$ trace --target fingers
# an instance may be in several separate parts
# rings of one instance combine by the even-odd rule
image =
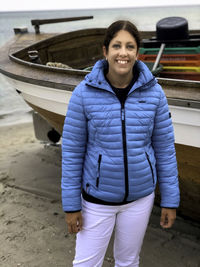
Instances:
[[[82,229],[83,223],[82,214],[80,213],[81,216],[78,217],[78,225],[77,226],[79,231],[83,230]]]
[[[160,220],[160,224],[164,229],[164,227],[167,223],[167,218],[165,213],[163,212],[162,211]]]
[[[79,231],[77,225],[73,224],[71,228],[72,229],[71,233],[77,233]]]
[[[76,222],[68,222],[67,224],[68,232],[71,233],[76,233],[80,231],[79,227],[78,227]]]
[[[65,219],[67,224],[68,232],[71,233],[77,233],[82,230],[82,216],[81,212],[77,212],[73,213],[66,213]]]
[[[72,233],[76,233],[80,230],[79,229],[76,224],[72,223],[67,223],[67,226],[68,232],[72,234]]]
[[[161,227],[167,229],[167,228],[171,228],[174,223],[174,222],[176,218],[176,209],[172,209],[162,208],[160,223]]]
[[[174,223],[174,220],[173,219],[169,219],[167,215],[166,215],[164,219],[160,221],[162,222],[159,224],[163,227],[162,228],[168,229],[166,228],[171,228]]]

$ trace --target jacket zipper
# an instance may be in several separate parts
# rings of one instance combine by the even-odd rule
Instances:
[[[102,156],[100,153],[98,160],[98,169],[97,173],[96,186],[98,189],[99,184],[100,170]]]
[[[147,152],[145,152],[149,165],[151,170],[153,182],[153,185],[155,183],[154,176],[153,168],[151,162],[149,158],[149,154],[148,156]]]
[[[122,135],[123,143],[124,159],[124,166],[125,182],[125,192],[124,201],[126,201],[127,196],[128,198],[129,191],[128,174],[128,168],[127,155],[127,151],[126,136],[125,119],[125,114],[124,103],[122,103],[121,108],[121,113],[122,129]]]

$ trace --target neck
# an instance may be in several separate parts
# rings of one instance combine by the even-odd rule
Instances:
[[[112,85],[113,86],[117,88],[126,88],[130,83],[133,77],[133,74],[131,73],[128,75],[121,76],[117,75],[116,76],[112,74],[109,71],[106,76],[109,81]]]

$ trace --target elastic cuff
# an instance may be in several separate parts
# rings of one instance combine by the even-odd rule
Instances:
[[[63,211],[66,213],[73,213],[80,212],[82,210],[80,209],[81,210],[71,211]]]
[[[177,207],[166,207],[160,206],[161,208],[172,209],[177,209]]]

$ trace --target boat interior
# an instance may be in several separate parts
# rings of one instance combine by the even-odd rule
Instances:
[[[10,54],[11,59],[25,64],[30,63],[40,64],[52,67],[70,68],[83,70],[91,66],[99,59],[103,57],[102,47],[103,45],[103,40],[105,32],[105,29],[98,28],[98,29],[86,29],[68,33],[61,34],[36,43],[21,50],[11,55]]]

